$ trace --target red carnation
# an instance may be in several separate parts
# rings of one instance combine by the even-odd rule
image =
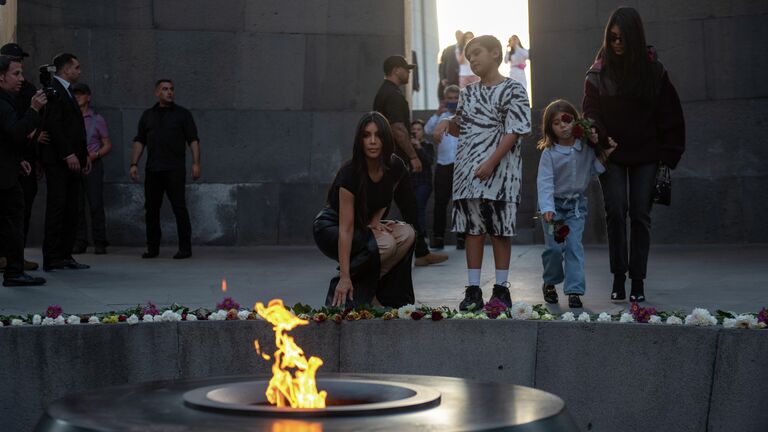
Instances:
[[[557,243],[563,243],[568,235],[570,231],[570,229],[568,225],[563,224],[558,226],[557,227],[554,233],[554,238]]]
[[[569,114],[565,113],[561,116],[561,121],[566,123],[570,123],[573,121],[573,117]]]
[[[122,315],[122,314],[118,316],[118,321],[120,322],[124,322],[126,321],[128,317],[126,315]]]
[[[410,317],[414,320],[419,320],[425,316],[425,313],[417,310],[418,311],[411,312]]]
[[[572,127],[572,136],[580,139],[584,137],[584,129],[581,125],[577,124]]]
[[[434,321],[438,321],[443,319],[443,315],[441,311],[439,310],[433,310],[431,313],[431,319]]]

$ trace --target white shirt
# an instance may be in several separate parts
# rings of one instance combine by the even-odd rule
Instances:
[[[72,96],[70,89],[71,84],[66,80],[62,78],[57,75],[54,75],[54,78],[58,80],[67,91],[69,94],[71,98]]]
[[[441,142],[437,146],[437,164],[442,165],[450,165],[455,162],[456,154],[456,150],[458,143],[458,137],[455,137],[447,133],[444,133]],[[440,121],[451,118],[454,114],[447,111],[439,116],[436,114],[432,115],[431,117],[424,127],[425,133],[430,136],[433,134],[435,129],[440,122]]]

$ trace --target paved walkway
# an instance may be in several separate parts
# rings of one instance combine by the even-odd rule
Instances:
[[[320,306],[336,265],[312,247],[196,247],[193,259],[178,261],[170,258],[176,250],[163,247],[160,258],[142,261],[139,248],[113,247],[105,256],[79,255],[77,260],[92,265],[91,269],[82,271],[62,270],[50,273],[34,272],[49,279],[47,286],[31,288],[8,288],[0,286],[0,314],[42,313],[49,304],[60,304],[66,313],[85,313],[115,310],[151,301],[162,306],[175,302],[192,307],[212,307],[223,298],[221,282],[224,277],[228,283],[228,294],[243,305],[280,297],[288,304],[299,302]],[[648,304],[664,310],[680,309],[687,311],[696,306],[737,311],[756,311],[768,304],[768,245],[665,246],[652,246],[646,290]],[[450,247],[445,250],[451,259],[442,265],[413,268],[417,301],[431,305],[446,305],[455,308],[462,297],[466,278],[464,254]],[[510,279],[513,301],[521,300],[531,303],[542,303],[540,245],[517,246],[513,247]],[[583,299],[586,311],[597,313],[604,311],[617,312],[627,305],[613,305],[609,300],[611,276],[608,272],[607,246],[588,246],[586,252],[587,293]],[[482,283],[487,300],[493,280],[492,252],[486,247]],[[559,285],[561,308],[550,309],[559,312],[567,310],[567,301]],[[40,249],[29,249],[28,258],[40,261]]]

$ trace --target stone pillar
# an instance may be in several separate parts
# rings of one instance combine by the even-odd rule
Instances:
[[[17,18],[17,0],[6,0],[4,1],[0,0],[0,46],[16,40]]]

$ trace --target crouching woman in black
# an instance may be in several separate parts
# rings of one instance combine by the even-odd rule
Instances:
[[[409,180],[408,171],[403,161],[394,154],[394,141],[388,121],[378,111],[364,115],[358,124],[354,142],[352,159],[344,163],[336,175],[327,197],[327,206],[316,217],[313,228],[315,242],[325,255],[339,262],[339,275],[332,278],[326,300],[326,305],[351,307],[367,304],[395,307],[415,303],[411,273],[411,260],[415,236],[413,226],[402,222],[383,220],[394,198],[407,221],[415,217],[416,201]]]

